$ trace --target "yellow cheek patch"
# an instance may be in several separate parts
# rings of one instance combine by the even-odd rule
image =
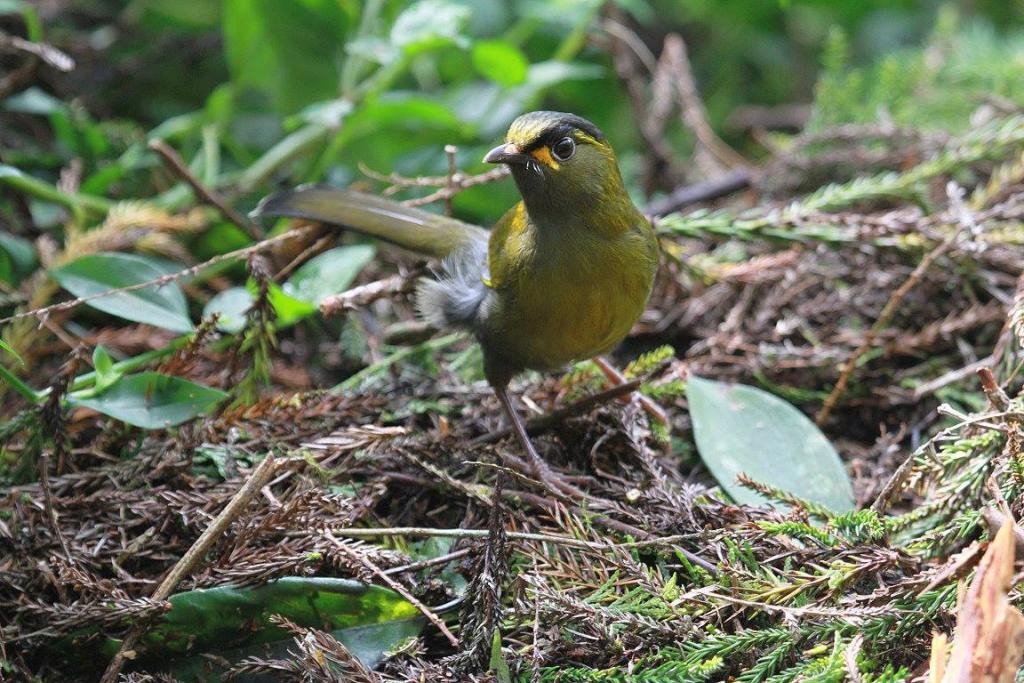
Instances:
[[[552,156],[549,148],[545,146],[541,146],[529,153],[536,159],[536,160],[554,170],[558,170],[560,165]]]

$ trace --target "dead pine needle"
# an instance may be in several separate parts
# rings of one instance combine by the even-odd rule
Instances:
[[[280,463],[272,453],[268,453],[220,513],[214,519],[183,556],[175,564],[153,593],[151,599],[155,601],[166,601],[184,577],[193,570],[228,528],[242,513],[251,500],[271,479]],[[101,679],[101,683],[114,683],[124,663],[125,659],[145,633],[149,622],[143,622],[133,627],[108,665]]]
[[[866,334],[860,344],[842,365],[837,382],[825,400],[814,420],[821,427],[826,423],[834,408],[845,392],[860,359],[874,344],[879,334],[889,323],[907,295],[921,280],[930,267],[955,244],[964,231],[971,228],[962,221],[959,226],[953,230],[937,245],[924,256],[908,278],[891,294],[875,322]],[[962,196],[963,190],[951,182],[947,190],[951,202],[955,203]]]
[[[414,596],[399,582],[394,579],[369,559],[341,543],[327,530],[322,533],[326,539],[330,541],[335,548],[352,562],[366,569],[414,606],[433,624],[437,627],[448,640],[454,649],[459,647],[459,641],[450,631],[444,621]]]

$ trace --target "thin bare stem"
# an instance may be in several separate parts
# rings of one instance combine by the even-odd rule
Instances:
[[[0,320],[0,325],[31,317],[43,318],[52,313],[73,309],[83,304],[112,294],[135,291],[149,287],[164,285],[196,274],[212,266],[228,261],[247,258],[252,255],[263,251],[275,245],[289,240],[303,237],[308,233],[319,228],[319,226],[308,225],[262,241],[252,245],[216,256],[200,264],[144,282],[104,291],[67,301],[9,316]]]
[[[371,572],[418,609],[432,623],[442,632],[454,648],[459,648],[459,641],[450,631],[444,621],[414,596],[400,583],[386,573],[374,563],[366,557],[357,553],[350,548],[339,542],[330,531],[324,531],[324,537],[332,543],[336,549],[344,554],[351,560],[361,565]]]
[[[259,240],[263,237],[255,224],[247,220],[232,207],[212,189],[206,187],[188,168],[178,153],[163,141],[156,139],[149,142],[149,148],[158,153],[169,170],[180,179],[187,183],[203,202],[215,208],[225,219],[238,227],[255,240]]]

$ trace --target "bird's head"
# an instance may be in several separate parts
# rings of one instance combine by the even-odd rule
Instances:
[[[491,150],[484,158],[485,163],[507,163],[530,213],[558,214],[567,211],[581,211],[588,207],[596,208],[611,200],[618,202],[624,197],[628,201],[614,153],[603,134],[593,123],[579,116],[562,112],[538,111],[521,115],[511,124],[503,144]]]

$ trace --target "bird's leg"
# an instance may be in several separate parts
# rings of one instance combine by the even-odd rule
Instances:
[[[666,426],[670,426],[670,420],[666,412],[659,404],[636,390],[633,394],[639,401],[646,413],[652,418],[660,422]],[[626,377],[605,358],[601,356],[596,356],[592,359],[611,384],[617,386],[627,382]],[[623,398],[628,402],[629,396]]]
[[[507,385],[494,385],[493,388],[511,424],[518,441],[527,455],[529,463],[533,470],[532,474],[554,493],[559,496],[568,496],[572,498],[582,498],[587,495],[555,473],[550,467],[539,455],[532,444],[523,422],[517,411],[507,390]]]

